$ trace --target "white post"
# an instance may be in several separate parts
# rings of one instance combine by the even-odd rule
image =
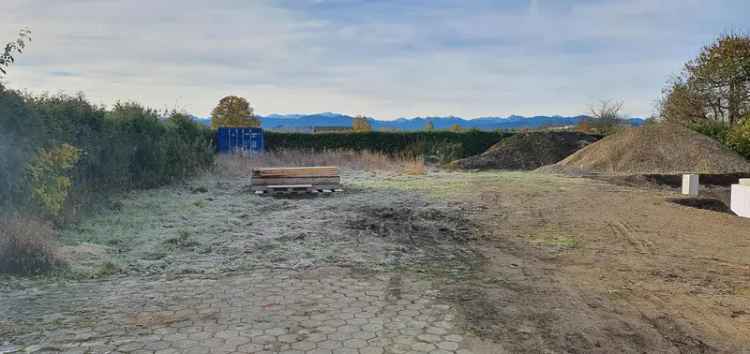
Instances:
[[[741,179],[740,184],[735,184],[731,186],[731,192],[730,207],[733,212],[739,216],[743,217],[750,218],[750,179],[745,179],[745,185]]]
[[[699,190],[699,176],[696,174],[684,174],[682,181],[682,195],[688,195],[693,197],[698,196]]]

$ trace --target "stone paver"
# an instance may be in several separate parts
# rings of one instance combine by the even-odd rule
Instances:
[[[262,353],[316,354],[350,353],[359,354],[402,353],[470,353],[463,343],[464,333],[453,325],[454,310],[449,306],[437,302],[428,282],[409,278],[403,274],[393,277],[387,273],[361,278],[353,277],[344,269],[326,268],[299,272],[279,270],[260,270],[242,274],[202,276],[189,275],[170,278],[130,278],[74,283],[0,292],[0,347],[35,352],[188,353]]]

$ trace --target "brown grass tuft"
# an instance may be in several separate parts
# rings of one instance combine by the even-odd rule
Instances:
[[[21,274],[40,274],[48,271],[61,263],[50,243],[54,237],[54,232],[50,225],[41,221],[31,218],[16,216],[0,219],[0,273]]]
[[[279,167],[283,166],[294,167],[333,165],[345,170],[399,173],[416,175],[425,173],[426,169],[423,159],[419,157],[415,158],[405,157],[393,157],[383,153],[364,151],[341,150],[320,152],[297,150],[283,150],[260,153],[262,154],[232,154],[222,155],[217,158],[217,168],[219,173],[226,176],[249,176],[252,169],[262,167]]]

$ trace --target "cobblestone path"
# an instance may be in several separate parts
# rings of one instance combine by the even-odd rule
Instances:
[[[436,293],[429,282],[399,274],[352,275],[351,271],[335,268],[302,271],[264,270],[238,274],[203,276],[180,276],[169,278],[118,278],[6,291],[0,295],[0,353],[19,351],[35,352],[124,353],[351,353],[363,354],[396,353],[469,354],[463,343],[464,333],[455,325],[455,312],[451,307],[435,300]]]

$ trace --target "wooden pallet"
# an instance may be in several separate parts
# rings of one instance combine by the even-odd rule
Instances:
[[[338,185],[328,185],[330,186],[320,185],[316,186],[310,185],[269,185],[267,186],[253,186],[252,189],[255,194],[305,194],[310,193],[314,194],[319,193],[324,193],[343,192],[343,189]]]
[[[251,190],[258,194],[288,194],[311,193],[330,193],[339,191],[343,191],[340,184],[340,176],[339,178],[336,166],[324,166],[320,167],[259,168],[252,171],[251,184]]]

